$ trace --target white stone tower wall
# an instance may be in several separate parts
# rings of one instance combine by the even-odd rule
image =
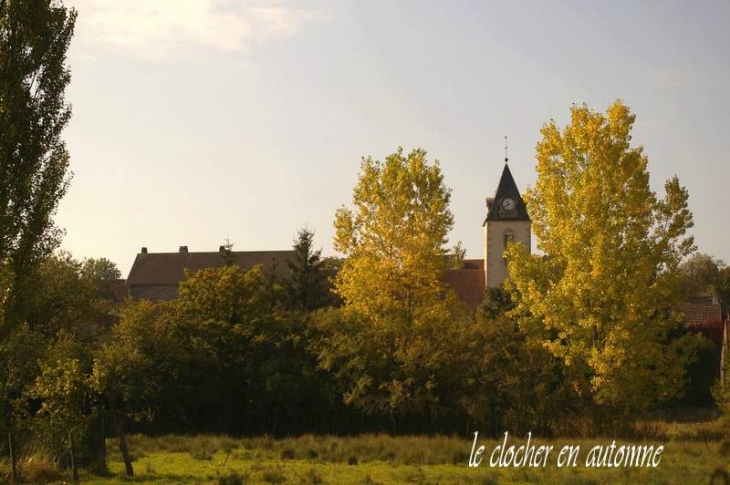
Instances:
[[[505,235],[508,231],[512,232],[515,241],[518,241],[527,247],[528,252],[531,252],[531,223],[528,221],[488,221],[484,226],[484,247],[485,281],[487,287],[498,287],[507,279],[508,274],[503,254],[506,249],[505,240]]]

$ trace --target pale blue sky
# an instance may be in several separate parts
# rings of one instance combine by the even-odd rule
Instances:
[[[400,147],[425,147],[431,159],[439,159],[451,196],[455,223],[450,245],[463,240],[469,258],[481,258],[485,197],[494,193],[503,165],[503,135],[509,135],[511,168],[520,190],[535,183],[534,150],[542,124],[552,118],[565,125],[572,102],[602,110],[619,97],[637,114],[633,141],[646,147],[653,188],[661,193],[664,180],[676,173],[689,192],[698,249],[730,262],[730,156],[730,2],[464,1],[356,1],[245,2],[205,0],[66,0],[79,9],[78,29],[68,56],[73,78],[66,97],[73,105],[73,119],[65,135],[72,157],[73,183],[59,207],[57,223],[67,231],[62,247],[77,257],[108,257],[127,273],[141,245],[153,252],[176,251],[181,244],[193,251],[217,250],[228,235],[236,250],[289,249],[299,227],[315,229],[317,244],[331,255],[334,211],[350,200],[363,154],[380,160]]]

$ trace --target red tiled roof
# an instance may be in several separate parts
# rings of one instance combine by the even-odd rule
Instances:
[[[178,252],[174,253],[138,253],[127,280],[127,286],[146,285],[156,286],[177,284],[185,279],[185,269],[194,272],[206,268],[224,266],[225,260],[221,252]],[[286,271],[286,261],[292,257],[294,252],[290,250],[285,251],[235,251],[231,253],[235,263],[245,269],[249,269],[258,264],[268,266],[274,262],[278,263],[278,271]]]
[[[485,284],[485,274],[483,270],[479,269],[460,269],[458,270],[449,270],[445,272],[443,279],[446,284],[453,288],[460,300],[466,304],[470,308],[476,308],[484,300]]]
[[[175,253],[138,253],[125,284],[131,297],[168,300],[176,298],[178,284],[185,279],[185,270],[192,272],[205,268],[223,266],[225,262],[220,252],[179,252]],[[483,300],[485,288],[485,280],[483,259],[464,260],[464,269],[445,271],[444,282],[454,289],[459,299],[470,308],[476,308]],[[247,269],[259,264],[267,266],[276,261],[279,271],[283,272],[287,270],[286,262],[293,256],[293,251],[256,251],[254,252],[232,252],[236,264]],[[328,276],[334,276],[336,271],[328,271]]]
[[[711,297],[692,297],[687,301],[679,304],[674,307],[675,310],[684,314],[685,324],[689,327],[696,327],[721,326],[722,322],[722,314],[721,305]]]

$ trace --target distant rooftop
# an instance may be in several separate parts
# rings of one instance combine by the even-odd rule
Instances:
[[[276,264],[279,271],[283,273],[287,270],[286,262],[293,256],[294,251],[290,250],[274,251],[230,251],[228,254],[222,246],[219,251],[201,252],[189,252],[186,246],[181,246],[178,252],[156,253],[149,253],[145,247],[137,255],[126,281],[130,296],[166,300],[176,298],[177,287],[181,281],[186,280],[185,271],[194,272],[207,268],[225,266],[228,257],[235,264],[247,270],[259,264],[266,267]],[[167,286],[168,290],[160,291],[155,290],[145,291],[141,287],[156,288],[160,290]]]

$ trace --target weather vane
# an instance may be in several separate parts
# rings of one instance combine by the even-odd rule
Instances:
[[[506,136],[504,136],[505,142],[505,163],[509,162],[508,161],[508,137]]]

